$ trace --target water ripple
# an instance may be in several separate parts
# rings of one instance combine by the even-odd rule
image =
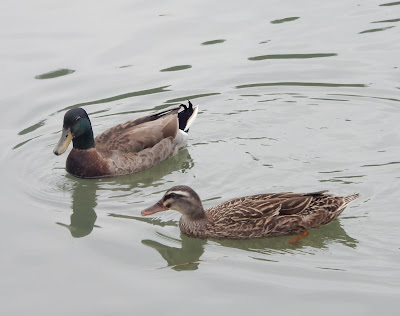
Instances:
[[[13,150],[17,149],[22,146],[33,140],[42,136],[43,135],[38,135],[38,136],[30,138],[19,143],[12,148]]]
[[[350,87],[363,88],[369,86],[365,84],[349,84],[327,83],[305,82],[272,82],[270,83],[259,83],[249,84],[239,85],[234,88],[239,89],[257,87],[279,86],[304,86],[323,87]]]
[[[400,102],[400,99],[392,98],[383,97],[379,97],[363,95],[344,94],[329,94],[327,95],[336,96],[354,97],[361,98],[367,98],[381,100],[391,101],[396,102]]]
[[[80,103],[64,108],[58,111],[57,112],[57,113],[65,111],[72,108],[90,105],[113,102],[120,100],[138,96],[146,95],[171,91],[171,90],[166,89],[170,87],[168,84],[167,86],[163,86],[155,88],[150,89],[131,92],[118,95],[102,99],[98,99],[98,100]]]
[[[333,177],[330,179],[322,179],[318,181],[322,183],[328,182],[332,182],[337,183],[346,184],[363,183],[361,182],[357,182],[354,180],[352,179],[357,179],[365,177],[365,175],[355,175],[351,176],[339,176]]]
[[[378,167],[392,165],[396,164],[400,164],[400,161],[394,161],[392,162],[385,163],[379,164],[373,164],[363,165],[360,167]]]
[[[392,3],[387,3],[381,4],[378,6],[391,6],[400,5],[400,2],[390,2]]]
[[[385,20],[370,22],[373,23],[389,23],[400,22],[400,18],[398,18],[396,19]]]
[[[388,27],[378,28],[370,29],[359,32],[359,34],[371,33],[383,31],[393,28],[394,28],[394,26],[390,26]]]
[[[301,17],[288,17],[286,18],[274,20],[269,23],[273,24],[278,24],[282,23],[289,22],[299,19]]]
[[[222,43],[226,41],[225,39],[218,39],[216,40],[212,40],[201,43],[201,45],[211,45],[218,44]]]
[[[67,75],[71,74],[75,72],[75,70],[69,69],[58,69],[56,70],[55,70],[45,73],[35,76],[35,79],[42,80],[47,79],[51,79]]]
[[[263,55],[259,56],[249,57],[248,60],[256,61],[268,59],[301,59],[318,58],[331,57],[339,55],[335,53],[315,53],[313,54],[277,54]]]
[[[40,122],[34,124],[34,125],[28,127],[19,132],[18,135],[24,135],[34,131],[44,125],[45,120],[43,120],[39,121]]]
[[[164,102],[166,103],[172,103],[184,101],[191,100],[204,97],[218,95],[221,93],[203,93],[205,94],[188,95],[190,96],[181,97],[173,99],[171,99]]]
[[[178,71],[192,68],[192,66],[190,65],[179,65],[175,66],[167,68],[160,70],[160,72],[165,72]]]

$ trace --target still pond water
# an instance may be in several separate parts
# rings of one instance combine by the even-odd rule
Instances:
[[[4,1],[0,12],[1,64],[1,144],[0,165],[2,177],[1,266],[1,315],[134,315],[213,314],[234,315],[268,313],[307,315],[375,315],[383,311],[387,315],[394,315],[400,306],[400,213],[399,209],[400,173],[400,2],[370,1],[148,1]],[[264,192],[329,190],[338,195],[360,192],[361,196],[337,221],[315,230],[293,247],[285,237],[241,241],[197,240],[180,234],[177,224],[180,214],[171,211],[143,219],[139,211],[157,201],[166,189],[177,184],[186,184],[196,189],[207,207],[236,196]],[[96,136],[111,126],[148,113],[173,106],[189,99],[200,106],[200,112],[190,132],[188,147],[176,156],[152,169],[134,175],[100,180],[79,180],[64,171],[67,154],[57,157],[51,152],[59,137],[63,116],[67,109],[80,106],[88,110]]]

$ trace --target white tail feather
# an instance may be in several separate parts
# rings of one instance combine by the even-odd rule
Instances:
[[[196,105],[197,106],[193,106],[193,112],[189,119],[188,120],[184,129],[184,130],[186,133],[189,129],[191,125],[192,125],[196,118],[198,113],[198,106]]]

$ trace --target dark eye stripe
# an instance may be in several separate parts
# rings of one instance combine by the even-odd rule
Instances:
[[[164,200],[173,199],[177,198],[177,195],[174,193],[171,193],[167,194],[164,198]]]

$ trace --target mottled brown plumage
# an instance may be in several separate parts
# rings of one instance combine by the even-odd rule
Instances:
[[[193,122],[197,114],[198,108],[189,102],[189,106],[182,105],[178,107],[123,123],[111,128],[94,138],[90,121],[86,112],[79,108],[69,110],[65,115],[62,136],[54,151],[56,155],[62,154],[67,148],[71,139],[74,145],[67,159],[66,167],[68,172],[75,176],[85,178],[95,178],[134,173],[149,168],[174,155],[182,148],[186,146],[188,129]]]
[[[324,191],[309,193],[282,193],[260,194],[242,197],[229,200],[204,211],[200,198],[194,190],[186,186],[175,186],[167,191],[162,199],[152,207],[142,211],[142,215],[150,215],[162,210],[172,209],[180,211],[182,215],[179,224],[181,230],[190,236],[204,238],[234,238],[239,239],[294,234],[325,225],[338,217],[349,203],[357,198],[358,194],[342,197],[329,194]]]

